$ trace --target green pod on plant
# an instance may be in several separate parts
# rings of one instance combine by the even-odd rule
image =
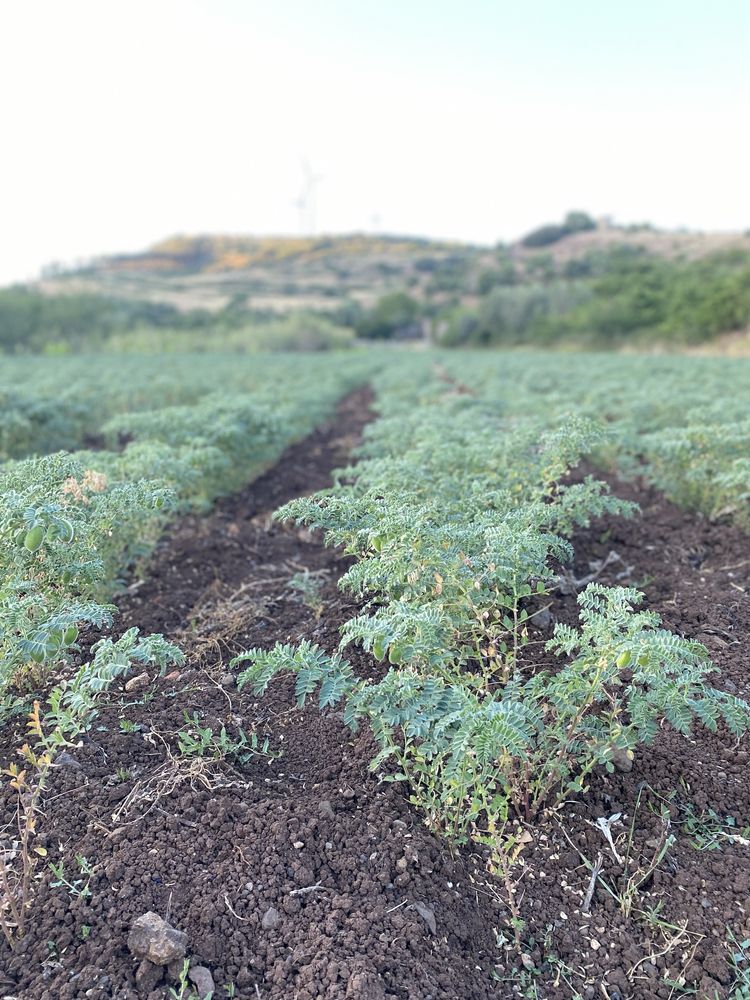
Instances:
[[[385,638],[380,637],[373,642],[372,652],[376,659],[381,660],[384,658],[387,647],[387,642]]]
[[[631,653],[628,649],[619,655],[616,662],[618,668],[623,669],[628,666],[631,660]]]
[[[62,641],[62,633],[58,629],[49,633],[43,632],[37,633],[33,638],[33,646],[29,653],[30,658],[35,662],[40,663],[53,656],[59,651]]]
[[[66,520],[58,520],[55,526],[56,532],[56,536],[65,543],[69,543],[73,541],[75,532],[72,523]]]
[[[72,578],[72,574],[70,570],[64,570],[61,577],[61,581],[63,585],[69,584]]]
[[[65,630],[63,634],[63,641],[66,646],[68,646],[75,642],[79,634],[78,629],[75,625],[70,625]]]
[[[36,525],[26,532],[23,542],[25,548],[31,552],[36,552],[42,544],[44,537],[44,527],[41,525]]]
[[[388,661],[392,664],[398,665],[402,662],[403,656],[403,648],[397,642],[390,645],[388,652]]]

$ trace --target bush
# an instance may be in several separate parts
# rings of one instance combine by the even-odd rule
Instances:
[[[743,329],[750,323],[750,253],[721,253],[696,261],[669,260],[651,255],[638,247],[623,246],[604,251],[595,251],[565,264],[561,278],[554,279],[550,272],[552,262],[548,254],[530,258],[529,276],[533,268],[538,280],[511,287],[492,287],[474,311],[461,310],[450,316],[440,342],[448,346],[462,345],[485,346],[528,343],[549,343],[567,340],[595,346],[618,346],[626,341],[688,344],[704,342],[724,332]]]
[[[518,280],[518,276],[515,268],[512,262],[508,260],[500,261],[497,268],[486,270],[480,273],[478,281],[478,291],[480,295],[486,295],[497,287],[511,286],[516,284]]]
[[[576,232],[596,229],[596,223],[588,214],[578,211],[568,213],[562,224],[548,224],[531,231],[521,240],[521,244],[526,247],[542,247],[551,245]]]
[[[389,339],[415,332],[420,312],[419,303],[405,292],[397,292],[382,296],[375,307],[360,318],[355,328],[358,336],[367,339]]]
[[[0,351],[19,353],[59,349],[81,349],[99,345],[114,333],[144,325],[159,328],[169,326],[189,329],[206,324],[210,319],[209,314],[202,311],[184,314],[168,304],[133,300],[119,300],[93,294],[76,293],[72,294],[46,295],[22,285],[0,291]]]

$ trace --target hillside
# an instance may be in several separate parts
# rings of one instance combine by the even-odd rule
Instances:
[[[713,232],[669,231],[658,230],[646,225],[637,227],[620,227],[600,221],[595,229],[573,233],[543,249],[549,251],[559,264],[582,257],[591,252],[608,250],[615,246],[639,247],[654,255],[671,259],[695,260],[727,250],[738,250],[750,252],[750,232]],[[523,247],[519,241],[515,246],[519,255],[526,257],[540,251]]]
[[[81,272],[44,279],[40,286],[47,291],[90,291],[167,302],[184,310],[199,308],[217,311],[239,297],[244,305],[259,311],[283,312],[301,308],[332,312],[345,298],[367,307],[392,288],[411,287],[419,297],[465,286],[478,261],[493,254],[492,249],[409,237],[353,234],[342,236],[300,237],[258,237],[223,235],[176,236],[162,241],[142,253],[101,258]]]
[[[527,247],[521,240],[505,246],[489,247],[401,236],[357,234],[311,237],[258,237],[238,235],[173,236],[140,253],[102,257],[78,272],[48,276],[38,284],[44,292],[94,292],[122,298],[166,303],[186,312],[198,308],[217,313],[231,303],[260,312],[285,313],[299,308],[331,313],[347,301],[368,308],[387,292],[405,289],[418,300],[439,306],[450,300],[472,305],[481,289],[482,273],[511,264],[521,279],[534,280],[541,266],[563,269],[569,262],[621,246],[643,249],[659,258],[694,260],[725,250],[750,251],[750,235],[737,233],[666,232],[647,227],[619,227],[602,220],[590,229],[566,235],[547,246]]]

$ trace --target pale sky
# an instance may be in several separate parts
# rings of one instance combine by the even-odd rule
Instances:
[[[382,231],[495,243],[578,208],[626,222],[649,220],[663,227],[750,229],[750,0],[336,0],[0,0],[0,283],[31,278],[50,260],[72,261],[101,253],[137,250],[170,234],[203,232],[296,233],[302,231],[298,206],[305,159],[317,176],[316,232]]]

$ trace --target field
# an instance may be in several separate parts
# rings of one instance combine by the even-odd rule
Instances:
[[[400,346],[306,354],[222,353],[4,358],[0,378],[0,713],[1,737],[0,984],[4,997],[28,1000],[236,997],[240,1000],[507,1000],[747,999],[750,995],[750,719],[747,638],[750,621],[750,359],[627,354],[444,351]]]

